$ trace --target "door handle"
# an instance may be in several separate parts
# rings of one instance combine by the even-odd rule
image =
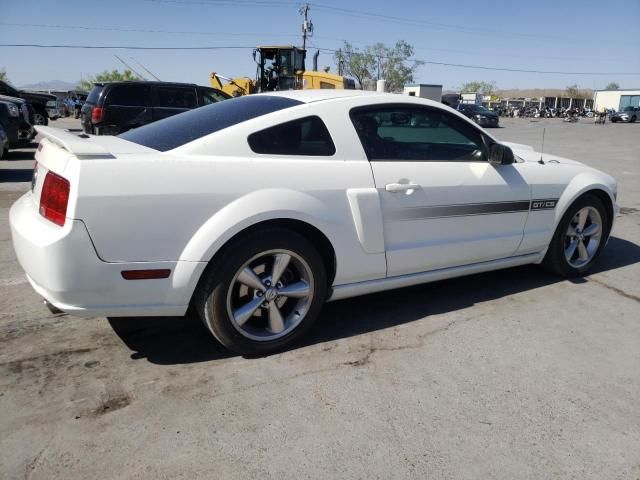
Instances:
[[[396,193],[407,192],[411,190],[417,190],[421,186],[413,183],[392,183],[385,185],[385,191],[392,193]]]

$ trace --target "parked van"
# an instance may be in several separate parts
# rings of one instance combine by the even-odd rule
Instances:
[[[144,81],[96,83],[90,93],[81,110],[81,122],[85,133],[99,135],[116,135],[137,127],[183,112],[230,98],[229,95],[220,90],[193,84]]]

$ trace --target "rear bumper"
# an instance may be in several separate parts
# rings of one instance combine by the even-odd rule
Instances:
[[[160,262],[104,262],[97,255],[84,223],[79,220],[67,220],[63,227],[59,227],[40,216],[31,193],[27,193],[14,204],[10,211],[10,222],[13,244],[19,262],[36,292],[56,307],[65,312],[80,316],[163,316],[184,315],[200,275],[206,266],[205,262],[164,261]],[[124,280],[121,271],[137,269],[171,269],[171,275],[165,279],[141,280]]]

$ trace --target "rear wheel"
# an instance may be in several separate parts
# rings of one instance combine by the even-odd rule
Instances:
[[[630,123],[635,123],[636,119],[637,119],[636,116],[633,116],[630,121],[632,122]]]
[[[238,353],[250,355],[271,353],[289,346],[303,335],[311,326],[319,314],[325,299],[327,284],[326,275],[322,259],[314,247],[307,239],[292,231],[276,228],[251,232],[249,236],[234,241],[206,271],[194,299],[196,308],[208,329],[224,346]]]
[[[544,267],[552,272],[567,277],[581,275],[590,269],[602,250],[610,232],[610,222],[606,208],[598,197],[592,194],[586,194],[579,198],[567,211],[561,220],[553,237],[543,263]]]
[[[41,125],[46,126],[48,123],[47,116],[40,112],[35,112],[34,115],[34,124],[37,125]]]

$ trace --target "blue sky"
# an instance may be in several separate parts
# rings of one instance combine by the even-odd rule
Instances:
[[[415,58],[439,62],[491,66],[517,69],[574,72],[640,72],[640,0],[565,0],[507,1],[437,0],[429,1],[319,0],[311,5],[310,17],[316,29],[309,46],[337,49],[345,39],[359,47],[378,42],[390,44],[402,39],[415,46]],[[0,0],[0,44],[15,43],[90,45],[175,46],[254,46],[260,44],[301,44],[299,2],[287,0],[114,0],[99,2],[72,0]],[[192,82],[207,85],[210,70],[230,76],[254,75],[255,70],[250,49],[186,51],[75,50],[0,47],[0,68],[5,68],[11,81],[18,86],[52,79],[75,81],[106,69],[123,68],[114,53],[140,71],[135,58],[163,80]],[[417,82],[443,84],[445,88],[454,88],[469,80],[495,81],[500,88],[564,87],[574,83],[586,88],[603,88],[609,81],[616,81],[623,88],[640,88],[640,75],[626,76],[611,74],[599,76],[520,73],[425,65],[416,72]],[[321,52],[319,65],[335,67],[330,54]],[[413,19],[408,21],[361,14],[357,12]],[[144,30],[148,32],[116,31],[107,29]],[[42,26],[17,26],[8,24],[37,24]],[[98,28],[108,30],[84,30],[76,27]]]

